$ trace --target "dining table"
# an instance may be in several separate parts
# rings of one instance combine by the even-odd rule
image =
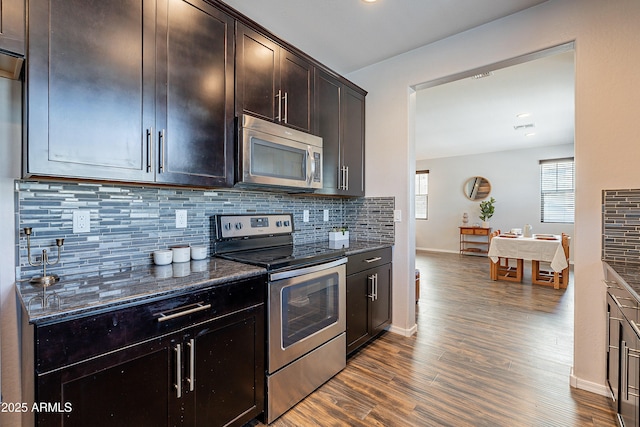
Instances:
[[[500,258],[508,258],[547,262],[554,273],[554,288],[559,290],[560,284],[560,273],[564,271],[568,274],[568,260],[563,247],[561,236],[548,234],[525,237],[521,235],[516,235],[504,234],[492,238],[489,246],[488,255],[492,263],[497,263]],[[497,277],[493,277],[495,269],[491,268],[492,280],[497,280]]]

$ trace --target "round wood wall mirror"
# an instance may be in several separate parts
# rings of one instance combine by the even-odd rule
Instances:
[[[468,199],[473,201],[482,200],[488,197],[490,193],[491,189],[491,184],[485,177],[476,176],[468,179],[464,184],[463,190],[465,195]]]

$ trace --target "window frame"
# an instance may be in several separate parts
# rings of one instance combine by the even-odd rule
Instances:
[[[429,179],[429,170],[416,170],[414,180],[415,178],[414,199],[415,209],[414,216],[415,220],[429,220],[428,210],[429,211],[428,183]],[[418,178],[421,174],[426,176],[426,193],[420,193],[419,190]],[[424,217],[418,215],[418,197],[424,197],[424,203],[425,207],[424,212]]]
[[[539,161],[540,185],[540,219],[541,223],[552,224],[575,224],[575,161],[574,157],[567,157],[565,158],[547,159]],[[566,164],[570,166],[560,166]]]

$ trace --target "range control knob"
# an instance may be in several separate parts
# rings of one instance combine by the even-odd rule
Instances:
[[[241,222],[239,222],[235,224],[235,227],[237,230],[241,230],[243,226]]]
[[[283,224],[283,222],[279,220],[278,221],[277,220],[275,224],[276,226],[277,227],[281,227]]]
[[[284,226],[287,227],[291,226],[290,225],[290,221],[289,220],[285,220],[284,222]]]
[[[224,224],[223,227],[226,230],[231,230],[232,226],[233,225],[229,222],[228,222]]]

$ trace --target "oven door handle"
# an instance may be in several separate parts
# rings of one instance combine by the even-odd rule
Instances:
[[[272,273],[268,276],[270,281],[274,281],[286,279],[301,276],[307,274],[313,273],[339,266],[347,263],[348,259],[347,256],[339,259],[332,262],[315,265],[298,269],[294,269],[280,272]]]

